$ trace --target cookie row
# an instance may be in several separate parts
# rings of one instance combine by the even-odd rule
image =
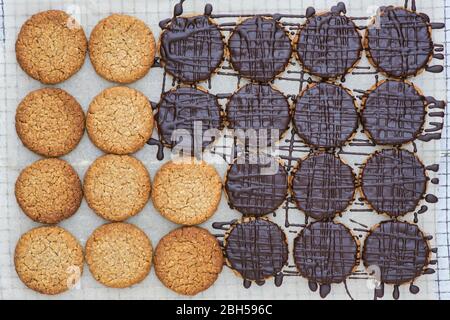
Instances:
[[[76,172],[69,163],[60,159],[47,159],[39,160],[22,170],[16,182],[15,193],[18,204],[26,215],[36,222],[51,224],[55,224],[72,216],[79,208],[84,194],[88,205],[99,216],[110,221],[123,221],[141,212],[151,197],[154,206],[163,216],[175,223],[186,225],[194,225],[202,223],[211,217],[215,212],[221,199],[222,185],[221,179],[214,167],[203,162],[186,161],[182,162],[168,162],[159,169],[154,179],[152,187],[149,173],[143,163],[132,156],[107,154],[95,160],[85,174],[83,186]]]
[[[244,136],[256,129],[256,139],[267,137],[265,145],[271,145],[280,139],[288,129],[292,119],[296,133],[311,147],[322,148],[333,148],[342,146],[352,138],[361,122],[365,131],[372,141],[381,145],[401,145],[412,141],[419,137],[423,130],[428,102],[416,86],[406,81],[387,80],[379,82],[365,93],[362,100],[361,111],[357,109],[356,100],[349,90],[341,85],[324,82],[310,84],[299,95],[291,106],[287,97],[271,85],[253,83],[245,85],[228,97],[224,112],[221,112],[219,100],[222,96],[213,95],[199,87],[178,87],[163,94],[157,108],[158,112],[155,117],[162,141],[171,148],[177,145],[185,147],[193,147],[194,139],[189,140],[188,143],[174,139],[173,134],[176,128],[186,130],[193,136],[195,131],[195,125],[201,124],[202,133],[212,130],[221,131],[225,126],[238,132],[243,130]],[[202,147],[206,149],[217,137],[213,136],[202,139]],[[257,139],[255,143],[261,143]]]
[[[212,7],[205,7],[205,14],[191,17],[177,16],[163,21],[159,24],[163,31],[160,39],[161,45],[161,59],[166,70],[183,83],[193,83],[209,79],[214,71],[218,69],[224,57],[228,58],[233,68],[242,76],[258,82],[269,82],[285,70],[294,51],[304,70],[310,74],[326,79],[335,79],[343,76],[356,66],[364,48],[370,61],[379,71],[395,78],[404,78],[415,75],[424,69],[433,56],[433,43],[431,37],[431,25],[427,16],[399,7],[381,7],[377,18],[373,18],[367,28],[363,39],[352,19],[345,15],[346,9],[344,3],[340,3],[328,12],[316,13],[315,8],[307,8],[305,24],[300,25],[293,42],[280,20],[281,15],[265,16],[255,16],[242,19],[237,25],[226,23],[220,25],[211,18]],[[221,33],[221,27],[231,32],[226,44]],[[182,9],[176,13],[182,15]]]
[[[83,187],[74,169],[65,160],[55,159],[39,160],[23,170],[16,181],[15,194],[21,208],[32,220],[43,223],[57,223],[72,216],[78,209],[84,194],[89,207],[100,216],[109,221],[123,221],[141,212],[151,196],[154,206],[163,216],[175,223],[186,225],[196,225],[208,220],[216,211],[221,198],[222,181],[214,167],[203,162],[197,162],[192,159],[168,162],[159,169],[154,179],[152,189],[150,176],[144,165],[133,156],[108,154],[96,159],[86,172]],[[398,217],[414,211],[424,196],[428,179],[424,165],[413,153],[399,149],[385,149],[374,154],[368,159],[357,180],[350,166],[334,155],[327,153],[315,153],[301,160],[290,176],[280,162],[274,159],[264,162],[251,163],[247,159],[237,158],[230,166],[226,175],[224,187],[230,207],[248,216],[262,216],[276,211],[284,202],[289,192],[298,208],[308,216],[318,220],[330,219],[345,211],[353,201],[356,189],[360,188],[365,200],[378,213]]]
[[[347,227],[340,223],[329,221],[317,221],[305,226],[298,234],[294,241],[292,252],[296,269],[300,275],[308,280],[310,289],[315,292],[320,285],[320,294],[322,298],[328,295],[332,284],[344,283],[356,269],[361,259],[369,274],[373,276],[379,283],[375,294],[379,297],[383,296],[383,284],[394,284],[394,298],[398,298],[399,293],[398,286],[405,283],[410,283],[410,289],[412,293],[416,293],[420,290],[413,284],[414,280],[421,275],[433,272],[427,265],[434,263],[430,259],[432,250],[429,245],[428,241],[430,237],[425,236],[417,226],[409,223],[396,221],[384,221],[369,230],[363,246]],[[289,249],[286,235],[278,225],[265,219],[246,218],[240,221],[232,222],[226,231],[224,241],[224,249],[227,264],[240,276],[244,279],[244,286],[249,287],[253,281],[260,285],[270,278],[275,277],[275,285],[281,285],[284,270],[288,263]]]
[[[33,15],[22,27],[16,43],[17,60],[26,73],[45,84],[55,84],[67,80],[81,68],[88,50],[94,68],[98,74],[107,80],[120,83],[131,83],[146,75],[154,63],[156,44],[152,31],[142,20],[126,15],[114,14],[100,21],[94,28],[88,42],[81,26],[75,19],[63,11],[51,10]],[[341,2],[329,12],[318,14],[311,7],[307,12],[307,21],[300,26],[294,42],[296,54],[305,71],[325,79],[333,79],[344,76],[358,63],[364,46],[370,61],[377,69],[394,78],[404,78],[415,75],[425,68],[433,56],[433,43],[431,37],[431,26],[425,15],[397,7],[381,7],[378,19],[373,19],[366,31],[363,41],[354,22],[345,15],[345,7]],[[176,16],[161,24],[160,54],[165,70],[184,83],[193,83],[209,79],[214,71],[218,69],[225,55],[225,43],[220,28],[210,17],[211,12],[204,15],[189,17]],[[269,82],[285,69],[292,55],[293,47],[288,33],[279,21],[279,17],[254,16],[243,20],[233,28],[226,47],[231,65],[243,76],[259,82]]]
[[[134,153],[143,147],[152,135],[154,123],[151,105],[147,98],[137,90],[125,87],[113,87],[103,91],[93,99],[85,116],[81,107],[74,97],[62,89],[54,88],[44,88],[29,93],[21,102],[16,111],[16,130],[20,139],[27,148],[36,153],[48,157],[58,157],[66,154],[75,149],[82,137],[86,126],[89,137],[94,144],[106,153],[123,154]]]
[[[79,22],[65,12],[58,10],[51,10],[36,14],[26,21],[20,31],[16,44],[16,54],[18,63],[26,73],[33,78],[45,84],[55,84],[65,81],[81,69],[89,46],[89,53],[92,64],[97,73],[107,80],[119,83],[131,83],[145,76],[153,65],[156,49],[155,39],[149,27],[139,19],[125,15],[114,14],[100,21],[92,31],[88,44],[84,31]]]
[[[401,149],[385,149],[376,152],[368,158],[357,178],[349,165],[345,164],[340,158],[330,153],[316,152],[309,155],[305,159],[301,159],[290,175],[279,161],[272,159],[263,159],[253,163],[238,158],[228,169],[225,184],[225,189],[230,207],[235,209],[247,216],[262,216],[276,211],[284,202],[289,192],[298,209],[315,220],[325,220],[332,219],[346,210],[354,200],[355,192],[359,188],[369,206],[379,213],[394,217],[402,216],[415,210],[425,194],[428,179],[425,167],[419,159],[411,152]]]
[[[132,224],[117,222],[100,226],[91,235],[87,241],[84,250],[75,237],[69,231],[57,226],[37,227],[22,235],[16,246],[14,258],[15,267],[19,277],[26,286],[40,293],[54,295],[76,287],[83,273],[84,261],[88,264],[91,273],[95,280],[108,287],[117,288],[129,287],[143,281],[149,274],[153,262],[156,275],[166,287],[180,294],[194,295],[210,287],[216,280],[223,267],[223,254],[217,239],[206,230],[198,227],[185,227],[174,230],[162,238],[154,251],[150,240],[144,232]]]

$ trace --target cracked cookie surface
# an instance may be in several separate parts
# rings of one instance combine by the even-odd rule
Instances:
[[[81,277],[84,262],[83,253],[83,249],[74,236],[63,228],[56,226],[49,226],[35,228],[22,235],[16,246],[14,260],[16,272],[23,283],[31,289],[44,294],[55,295],[71,289]]]
[[[54,10],[37,13],[26,21],[22,27],[18,36],[16,44],[16,54],[17,60],[22,69],[31,77],[45,84],[56,84],[65,81],[78,71],[84,63],[87,50],[87,40],[84,31],[77,21],[76,21],[64,11]]]
[[[152,32],[148,26],[142,21],[136,18],[130,16],[118,14],[114,14],[100,21],[92,31],[89,42],[89,53],[94,68],[99,75],[109,81],[120,83],[131,83],[145,76],[153,64],[155,55],[155,40]]]
[[[88,134],[91,140],[95,145],[106,153],[121,154],[128,154],[133,153],[141,149],[150,138],[153,130],[154,123],[152,110],[149,100],[140,92],[134,89],[123,87],[114,87],[105,90],[93,99],[90,105],[86,119],[86,126]]]
[[[44,159],[36,162],[25,168],[20,174],[15,185],[15,195],[19,205],[26,215],[36,222],[54,224],[70,217],[77,211],[81,203],[83,195],[81,183],[77,174],[70,164],[63,160],[57,159]]]
[[[150,273],[152,257],[152,246],[150,240],[144,232],[132,224],[118,222],[114,223],[106,224],[97,228],[89,238],[86,244],[86,260],[93,277],[98,281],[106,286],[116,288],[123,288],[131,286],[140,282]]]
[[[16,122],[16,131],[23,144],[32,151],[46,157],[58,157],[67,154],[76,148],[84,133],[85,125],[85,119],[83,110],[75,98],[63,90],[55,88],[45,88],[31,92],[22,100],[17,109],[15,118]]]
[[[165,217],[171,221],[179,224],[190,225],[200,224],[210,218],[216,211],[221,198],[222,186],[222,182],[220,177],[214,167],[204,162],[195,162],[191,160],[185,161],[170,161],[163,165],[156,174],[153,185],[152,198],[153,204],[158,211]]]
[[[100,216],[111,221],[122,221],[140,212],[147,203],[150,196],[151,184],[149,173],[141,161],[133,157],[125,155],[105,155],[95,160],[86,173],[84,180],[84,189],[85,197],[90,208]]]
[[[220,246],[216,238],[205,229],[197,227],[183,227],[172,231],[161,239],[155,251],[154,262],[156,274],[162,283],[168,288],[180,294],[187,295],[195,295],[207,289],[215,282],[223,267],[223,254]]]

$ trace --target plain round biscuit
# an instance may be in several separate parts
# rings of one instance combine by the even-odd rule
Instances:
[[[133,82],[145,76],[153,64],[155,56],[155,40],[151,30],[144,22],[138,19],[127,15],[113,14],[99,22],[92,31],[89,42],[89,52],[92,63],[97,73],[102,77],[110,81],[124,84]]]
[[[31,77],[45,84],[56,84],[66,80],[79,71],[84,63],[87,50],[87,40],[84,31],[77,21],[65,12],[57,10],[51,10],[38,13],[29,18],[22,27],[18,36],[16,43],[16,54],[17,60],[22,69]]]
[[[143,147],[150,138],[152,134],[154,123],[152,109],[149,100],[140,92],[134,89],[125,87],[112,87],[101,92],[90,104],[86,119],[86,126],[88,134],[91,140],[95,145],[106,153],[121,154],[128,154],[136,152]]]
[[[147,276],[151,269],[152,253],[152,247],[151,242],[144,232],[132,224],[118,222],[103,225],[96,229],[87,241],[85,251],[87,263],[92,274],[95,279],[106,286],[116,288],[123,288],[131,286],[140,282]]]
[[[151,183],[149,174],[142,162],[135,158],[127,155],[105,155],[95,160],[95,161],[89,168],[85,176],[83,185],[85,197],[90,208],[100,216],[111,221],[122,221],[140,212],[147,203],[150,196],[151,187]]]
[[[70,164],[63,160],[51,158],[37,161],[24,169],[20,174],[15,185],[15,195],[19,205],[26,215],[36,222],[54,224],[70,217],[77,211],[80,206],[83,195],[81,183],[77,174]]]
[[[194,163],[192,159],[187,161],[170,161],[163,165],[156,174],[153,184],[152,199],[154,207],[166,218],[175,223],[186,225],[193,225],[202,223],[211,217],[217,209],[221,198],[222,188],[222,182],[220,177],[214,167],[204,162]]]
[[[197,227],[183,227],[172,231],[161,239],[155,251],[154,263],[156,274],[162,283],[168,288],[180,294],[187,295],[194,295],[209,288],[216,280],[222,270],[224,261],[222,250],[216,238],[205,229]]]
[[[75,98],[63,90],[55,88],[44,88],[30,93],[22,100],[17,109],[15,118],[16,122],[16,131],[23,144],[32,151],[43,156],[50,157],[58,157],[69,153],[78,145],[84,133],[85,125],[85,118],[83,110]]]
[[[63,228],[56,226],[48,226],[35,228],[22,235],[16,246],[14,258],[15,268],[20,279],[25,285],[31,289],[44,294],[55,295],[71,289],[81,277],[83,270],[84,261],[83,254],[83,249],[74,236]]]

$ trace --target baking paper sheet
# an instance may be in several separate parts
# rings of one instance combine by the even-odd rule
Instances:
[[[159,21],[172,16],[175,0],[123,0],[95,1],[91,0],[53,1],[25,0],[2,0],[4,33],[0,36],[4,42],[0,58],[1,87],[0,94],[0,299],[188,299],[165,288],[158,280],[153,270],[142,283],[126,289],[110,289],[94,281],[86,265],[80,284],[75,289],[54,297],[41,295],[26,288],[19,280],[14,270],[13,259],[14,248],[20,235],[37,225],[21,212],[14,197],[14,183],[21,170],[39,158],[22,145],[16,134],[14,124],[15,109],[23,97],[31,91],[44,86],[27,76],[16,63],[14,46],[17,34],[21,26],[32,14],[49,9],[62,9],[70,12],[78,18],[88,36],[99,20],[113,13],[122,13],[135,16],[145,21],[152,29],[156,38],[160,35]],[[430,183],[427,192],[439,195],[440,201],[438,205],[430,205],[427,213],[419,216],[419,226],[426,234],[435,236],[431,244],[439,247],[437,273],[420,277],[415,283],[421,290],[417,296],[410,295],[407,285],[400,288],[400,298],[419,299],[449,298],[448,221],[446,206],[447,187],[436,188]],[[285,277],[282,287],[276,287],[271,279],[262,286],[252,285],[250,289],[244,289],[241,280],[229,268],[225,268],[213,286],[194,298],[204,299],[320,299],[319,294],[308,290],[307,280],[297,276]],[[211,0],[207,1],[187,0],[184,5],[185,14],[201,14],[206,3],[213,3],[214,13],[250,14],[255,13],[288,13],[303,14],[308,6],[313,6],[319,11],[328,10],[338,1],[312,0],[249,0],[243,1]],[[77,99],[86,111],[91,100],[104,89],[114,85],[97,76],[88,58],[81,71],[67,81],[57,86],[67,91]],[[177,226],[161,217],[149,202],[142,213],[128,220],[145,231],[155,247],[161,237]],[[84,202],[76,215],[60,224],[76,236],[83,245],[94,229],[104,223]],[[63,158],[72,164],[82,178],[89,165],[102,154],[89,140],[86,133],[77,149]],[[441,99],[446,99],[445,73],[435,74],[425,72],[412,80],[426,95]],[[151,101],[158,102],[162,90],[163,68],[153,68],[147,76],[129,86],[142,91]],[[402,0],[360,1],[345,1],[349,15],[356,17],[372,15],[380,5],[404,5]],[[440,154],[446,155],[445,139],[426,143],[417,142],[419,158],[427,165],[440,162]],[[349,218],[371,226],[387,218],[372,212],[345,212],[342,218],[336,218],[351,228],[358,228]],[[433,22],[443,22],[446,8],[445,0],[419,1],[417,3],[418,10],[429,15]],[[348,290],[355,299],[369,299],[373,298],[373,291],[369,289],[363,275],[355,274],[348,282]],[[223,194],[219,208],[214,216],[202,225],[214,233],[221,233],[211,227],[213,221],[228,221],[240,217],[239,213],[230,209]],[[156,161],[156,146],[147,146],[135,155],[144,162],[153,177],[160,166],[170,158],[167,149],[164,162]],[[237,77],[217,75],[212,78],[211,93],[233,93],[237,88]],[[348,75],[344,85],[351,89],[368,90],[375,82],[374,75]],[[292,240],[300,228],[284,228],[285,215],[281,208],[275,217],[270,216],[271,220],[283,227],[288,235],[290,249],[292,253]],[[276,80],[275,86],[287,94],[298,94],[298,81]],[[344,285],[333,285],[328,299],[348,299]],[[293,223],[304,223],[304,214],[295,209],[291,209],[289,219]],[[227,165],[218,157],[210,157],[223,178]],[[441,176],[441,186],[446,184],[446,162],[442,161],[440,174],[430,174],[431,178]],[[445,44],[445,31],[434,29],[433,38],[436,43]],[[361,163],[367,157],[344,155],[344,160],[350,164]],[[392,297],[392,286],[386,286],[385,295],[388,299]],[[412,222],[414,216],[410,213],[403,220]],[[170,90],[172,81],[168,78],[165,90]],[[369,66],[364,56],[359,66]],[[288,69],[299,70],[298,64]],[[283,76],[290,77],[295,75],[285,72]],[[365,272],[361,264],[357,271]],[[298,19],[283,20],[295,23]],[[292,256],[288,264],[293,265]],[[367,22],[357,21],[361,25]]]

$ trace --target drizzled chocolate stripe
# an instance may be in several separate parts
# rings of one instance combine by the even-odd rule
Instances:
[[[365,241],[362,257],[366,268],[375,266],[381,273],[376,275],[382,283],[398,285],[407,282],[411,282],[423,273],[425,268],[429,263],[430,249],[427,241],[420,229],[415,225],[404,222],[394,221],[387,221],[380,224],[370,232]],[[398,298],[398,286],[394,292],[394,298]],[[418,293],[418,287],[414,287],[414,293]]]
[[[323,298],[329,293],[331,283],[340,283],[345,281],[347,277],[351,274],[358,262],[359,248],[357,242],[350,232],[344,225],[333,222],[314,222],[301,231],[294,241],[294,260],[297,268],[302,276],[308,279],[312,288],[316,287],[315,283],[319,283],[321,287],[320,293]]]
[[[336,78],[345,75],[357,62],[360,58],[362,49],[361,37],[356,28],[356,26],[352,20],[342,14],[346,11],[345,6],[341,2],[341,6],[334,7],[334,11],[319,15],[310,16],[304,25],[300,28],[298,37],[296,50],[299,60],[307,71],[314,75],[325,78]]]
[[[428,18],[424,15],[398,7],[389,6],[380,8],[379,15],[368,28],[366,32],[366,44],[368,51],[369,60],[373,63],[376,68],[392,77],[401,78],[416,75],[421,69],[425,68],[432,56],[433,52],[433,45]]]
[[[161,137],[164,143],[170,147],[174,147],[180,143],[183,148],[194,149],[194,140],[198,134],[203,135],[206,130],[211,129],[222,130],[222,122],[219,103],[216,97],[200,89],[189,87],[180,87],[163,94],[160,102],[157,108],[158,111],[155,117]],[[187,130],[191,137],[190,141],[183,141],[181,138],[174,142],[172,138],[173,131],[179,129]],[[215,136],[210,139],[201,139],[203,148],[205,148],[215,140]],[[196,121],[202,124],[202,132],[194,132],[194,125]]]
[[[366,199],[373,208],[379,213],[384,213],[393,217],[401,216],[407,213],[414,211],[425,192],[426,188],[427,179],[424,166],[414,154],[408,151],[399,149],[386,149],[371,156],[364,167],[361,174],[361,183],[362,191]]]
[[[366,94],[362,103],[362,122],[363,126],[367,131],[375,143],[382,145],[400,145],[412,141],[420,135],[424,124],[426,111],[425,110],[426,103],[425,99],[416,89],[413,85],[405,82],[389,80],[378,83],[376,88]]]
[[[299,136],[308,144],[315,147],[319,147],[328,148],[341,146],[353,135],[357,128],[358,124],[358,116],[354,98],[344,87],[326,82],[319,82],[321,83],[311,85],[305,89],[297,100],[294,116],[294,125]]]
[[[224,50],[224,44],[223,37],[218,27],[205,15],[191,17],[174,17],[168,24],[164,26],[164,30],[161,36],[161,58],[166,71],[181,81],[187,83],[193,83],[209,79],[211,75],[219,66],[223,58]]]
[[[280,139],[284,132],[288,129],[291,118],[289,104],[286,97],[279,91],[274,89],[268,84],[262,84],[252,83],[244,86],[232,95],[226,107],[228,124],[229,128],[234,129],[241,129],[246,130],[251,129],[255,129],[258,137],[267,132],[267,144],[269,145]],[[274,133],[274,138],[271,137]]]
[[[355,178],[351,168],[334,155],[326,153],[319,153],[310,156],[299,164],[299,168],[293,173],[292,187],[293,197],[299,209],[309,216],[315,219],[329,219],[342,212],[348,207],[353,200],[355,189]]]
[[[255,16],[245,20],[237,26],[231,35],[228,44],[232,66],[243,76],[259,82],[269,82],[285,69],[290,59],[292,51],[291,42],[289,37],[284,29],[279,22],[272,18],[267,18],[259,16]]]
[[[288,183],[288,175],[285,169],[274,159],[268,163],[249,163],[249,160],[242,163],[237,159],[230,167],[227,173],[225,188],[227,194],[230,207],[233,208],[246,215],[261,216],[275,211],[284,201],[287,195]]]
[[[288,249],[286,236],[278,225],[265,219],[251,219],[235,223],[228,232],[224,240],[226,258],[231,268],[237,271],[244,279],[258,282],[262,282],[269,277],[275,276],[281,272],[282,268],[286,265],[288,258]]]

